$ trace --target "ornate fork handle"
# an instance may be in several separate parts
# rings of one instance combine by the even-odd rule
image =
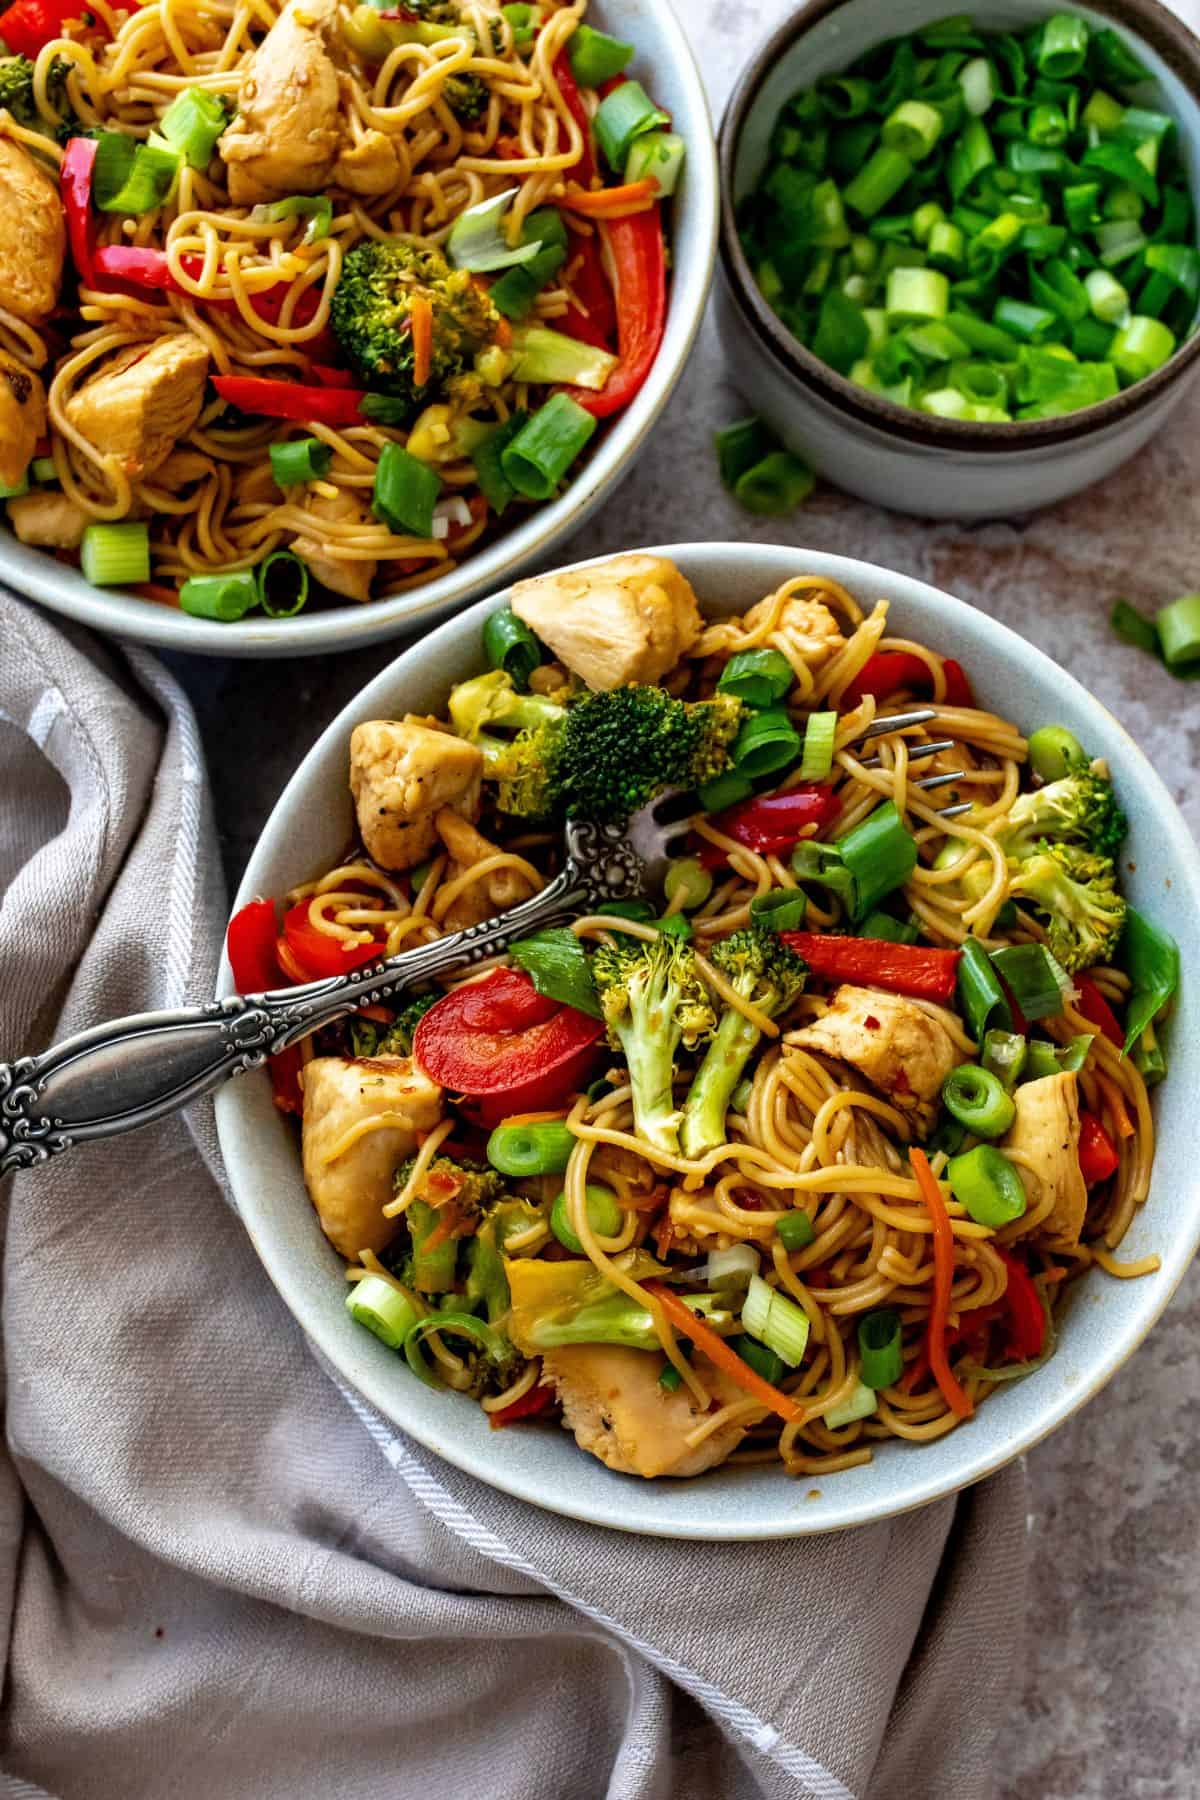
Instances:
[[[366,1004],[387,1000],[500,952],[515,938],[642,892],[644,866],[619,827],[579,824],[567,826],[567,858],[563,871],[543,891],[500,916],[418,948],[312,984],[247,996],[234,995],[197,1007],[137,1015],[91,1028],[40,1054],[0,1065],[0,1175],[35,1165],[76,1144],[119,1134],[166,1116],[235,1075],[263,1066],[269,1055]]]

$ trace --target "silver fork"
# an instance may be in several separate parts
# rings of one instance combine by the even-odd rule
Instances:
[[[494,956],[522,936],[623,901],[659,895],[669,861],[680,852],[697,805],[694,794],[674,790],[658,796],[623,826],[573,822],[566,825],[564,869],[538,894],[501,915],[431,943],[308,985],[217,999],[204,1005],[136,1015],[90,1028],[39,1054],[0,1065],[0,1175],[37,1165],[75,1145],[120,1134],[168,1115],[239,1074],[261,1067],[269,1056],[364,1006],[390,1000]],[[864,735],[871,738],[924,724],[936,715],[930,708],[876,721]],[[910,760],[932,755],[952,741],[912,747]],[[955,776],[936,776],[914,785],[938,787]]]

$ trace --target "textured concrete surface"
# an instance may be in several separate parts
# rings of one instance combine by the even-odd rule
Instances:
[[[1002,1800],[1182,1800],[1200,1793],[1200,1507],[1200,1277],[1193,1273],[1152,1339],[1102,1397],[1032,1456],[1034,1569],[1028,1676],[998,1770]],[[980,606],[1038,643],[1101,697],[1145,748],[1200,834],[1200,688],[1176,683],[1148,659],[1111,639],[1105,620],[1116,594],[1148,606],[1200,587],[1200,502],[1196,491],[1200,387],[1157,442],[1107,484],[1031,520],[970,529],[931,526],[897,518],[825,489],[790,519],[758,521],[740,512],[719,487],[711,446],[711,431],[743,411],[708,325],[692,363],[637,470],[591,526],[564,548],[560,560],[657,541],[751,538],[852,554],[905,569]],[[224,663],[173,658],[199,709],[210,760],[229,875],[234,881],[285,778],[331,715],[402,646],[396,644],[325,662]],[[743,57],[790,9],[789,0],[676,0],[706,74],[716,117]],[[971,1669],[966,1666],[954,1705],[970,1705]],[[1200,0],[1184,0],[1177,10],[1200,27]]]

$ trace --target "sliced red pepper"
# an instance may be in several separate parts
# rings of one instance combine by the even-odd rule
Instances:
[[[814,975],[830,981],[867,984],[892,992],[932,999],[947,1005],[954,997],[960,951],[916,945],[893,944],[882,940],[788,930],[781,934],[784,942],[805,959]]]
[[[597,238],[594,234],[585,237],[576,232],[568,231],[567,267],[570,272],[570,288],[580,304],[571,304],[565,314],[555,322],[556,328],[575,339],[606,350],[612,347],[617,327],[616,309],[611,289],[604,271]]]
[[[308,979],[314,980],[348,972],[384,955],[384,946],[376,942],[349,946],[342,939],[320,931],[311,923],[309,900],[302,900],[285,914],[283,925],[284,937],[288,950]]]
[[[261,377],[235,375],[213,377],[212,385],[222,398],[247,413],[269,418],[322,423],[334,428],[361,423],[360,405],[365,396],[361,390],[345,388],[326,388]]]
[[[68,21],[82,21],[87,13],[86,0],[17,0],[3,14],[2,37],[10,51],[34,60],[45,45],[63,36]],[[100,21],[88,13],[89,23],[109,35]]]
[[[66,145],[60,168],[60,188],[72,260],[82,283],[90,288],[96,285],[94,264],[95,246],[95,226],[91,208],[91,197],[94,168],[98,147],[97,140],[73,136]]]
[[[597,228],[605,235],[615,275],[619,362],[600,392],[571,388],[566,390],[580,406],[597,418],[609,417],[631,402],[644,383],[657,356],[665,330],[666,312],[666,262],[660,202],[643,212],[610,220]]]
[[[1078,1010],[1085,1019],[1097,1026],[1102,1035],[1119,1049],[1123,1048],[1125,1034],[1110,1006],[1094,980],[1088,974],[1081,974],[1074,977],[1079,996],[1077,1003]]]
[[[883,702],[902,690],[923,696],[930,696],[933,690],[933,678],[928,664],[914,653],[905,651],[876,651],[841,696],[840,707],[849,711],[869,695]],[[953,658],[943,660],[945,695],[943,705],[959,707],[972,707],[975,701],[968,679],[960,664]]]
[[[814,826],[821,830],[834,821],[841,810],[840,800],[831,788],[805,785],[780,793],[755,797],[740,803],[713,817],[711,822],[715,828],[738,843],[760,854],[778,854],[791,850],[806,829]],[[727,854],[717,846],[705,842],[699,853],[702,864],[709,868],[721,866],[727,861]]]
[[[1107,1179],[1116,1172],[1119,1165],[1119,1153],[1101,1122],[1092,1113],[1081,1110],[1079,1118],[1080,1130],[1078,1149],[1078,1161],[1086,1184],[1090,1187]]]
[[[269,1069],[275,1106],[282,1112],[303,1115],[303,1091],[300,1078],[303,1065],[302,1055],[298,1045],[293,1045],[269,1057]]]
[[[579,128],[583,147],[579,159],[572,167],[572,173],[584,184],[596,177],[597,171],[592,142],[590,121],[582,100],[566,51],[562,50],[553,63],[553,73],[565,104]]]
[[[522,1420],[544,1416],[555,1409],[558,1397],[552,1386],[536,1384],[523,1395],[509,1405],[489,1414],[489,1423],[493,1429],[505,1427]]]
[[[425,1014],[416,1029],[414,1055],[434,1080],[477,1101],[486,1125],[513,1114],[558,1106],[588,1078],[604,1023],[538,994],[525,972],[502,967],[483,980],[451,991]]]
[[[277,928],[274,902],[269,899],[257,899],[244,905],[232,918],[227,931],[226,948],[236,987],[241,994],[265,991],[285,985],[275,954]]]
[[[1030,1361],[1042,1353],[1045,1337],[1046,1317],[1037,1289],[1025,1265],[1015,1256],[998,1245],[993,1245],[1009,1273],[1004,1299],[1007,1321],[1007,1334],[1005,1353],[1010,1359],[1020,1362]]]

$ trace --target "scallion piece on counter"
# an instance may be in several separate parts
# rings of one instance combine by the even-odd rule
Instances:
[[[271,444],[269,453],[272,472],[278,486],[284,488],[324,476],[330,467],[333,452],[331,446],[314,437]]]
[[[792,765],[801,753],[802,743],[787,713],[781,709],[770,708],[753,714],[743,722],[731,748],[731,759],[735,772],[750,780],[776,773]]]
[[[346,1307],[352,1317],[390,1348],[398,1351],[403,1348],[406,1336],[420,1316],[412,1300],[383,1276],[368,1274],[361,1278],[346,1296]]]
[[[577,1140],[562,1121],[542,1120],[501,1125],[491,1132],[486,1149],[487,1161],[498,1171],[516,1179],[564,1172]]]
[[[291,550],[280,550],[269,554],[256,568],[256,582],[258,598],[263,610],[269,617],[284,618],[293,616],[302,610],[307,602],[310,578],[307,564]]]
[[[810,1329],[807,1315],[797,1303],[769,1286],[761,1276],[753,1275],[750,1281],[741,1316],[742,1329],[751,1337],[764,1344],[793,1369],[800,1364],[807,1344]]]
[[[585,24],[579,24],[569,41],[569,61],[575,80],[582,86],[597,88],[623,71],[634,55],[634,46],[616,39]]]
[[[1124,599],[1115,602],[1110,618],[1110,625],[1115,634],[1125,642],[1145,652],[1161,656],[1161,645],[1155,623],[1139,612]]]
[[[587,1183],[585,1189],[585,1210],[589,1228],[598,1236],[609,1238],[616,1236],[621,1230],[625,1216],[612,1189],[600,1183]],[[566,1195],[564,1190],[555,1199],[551,1212],[551,1230],[560,1243],[578,1255],[584,1254],[584,1246],[571,1224]]]
[[[593,128],[597,143],[610,167],[616,172],[623,173],[635,139],[643,133],[672,124],[669,115],[657,108],[640,83],[630,79],[612,90],[602,101],[594,117]]]
[[[193,577],[184,582],[179,591],[180,606],[185,613],[226,623],[237,622],[258,603],[259,597],[255,573],[251,570],[241,570],[217,575]]]
[[[806,722],[800,776],[801,780],[814,782],[823,780],[831,772],[835,745],[838,715],[830,710],[810,714]],[[791,672],[789,667],[789,686],[791,679]]]
[[[902,1324],[899,1312],[893,1308],[881,1308],[867,1314],[859,1323],[857,1332],[861,1361],[861,1380],[869,1389],[878,1390],[893,1385],[900,1377],[903,1367],[902,1344]]]
[[[402,446],[390,441],[381,448],[377,465],[372,500],[372,511],[397,535],[409,534],[427,539],[432,536],[434,511],[441,489],[441,479],[435,470],[411,455]]]
[[[231,109],[222,97],[198,87],[183,89],[160,117],[158,129],[161,135],[193,168],[204,169],[212,159],[217,142],[229,121]]]
[[[783,1215],[776,1223],[776,1233],[785,1250],[789,1253],[804,1249],[814,1241],[815,1233],[809,1213],[796,1209]]]
[[[516,493],[530,499],[543,500],[549,497],[596,430],[598,421],[565,393],[556,393],[531,416],[501,452],[500,462],[504,475]]]
[[[91,524],[85,528],[80,547],[81,568],[86,579],[95,586],[126,586],[148,582],[150,578],[149,527],[144,523]]]
[[[1029,1020],[1060,1015],[1062,1009],[1062,992],[1055,966],[1049,954],[1041,944],[1023,943],[1005,947],[992,953],[991,962],[1010,992],[1019,1011]]]
[[[735,654],[726,665],[717,684],[720,691],[732,694],[749,706],[759,709],[769,707],[786,695],[795,679],[791,665],[782,653],[773,649],[741,652]]]
[[[1169,669],[1176,671],[1188,668],[1200,662],[1200,594],[1189,594],[1167,605],[1158,612],[1155,623],[1163,657]]]
[[[544,654],[538,640],[527,624],[518,617],[509,606],[490,613],[483,627],[482,640],[484,652],[491,667],[503,670],[520,690],[526,690],[530,675],[544,661]]]
[[[809,497],[815,485],[815,472],[787,450],[777,450],[770,453],[744,473],[735,484],[735,496],[746,509],[761,516],[783,515],[791,511]]]
[[[962,1064],[950,1072],[943,1082],[941,1093],[942,1102],[950,1113],[973,1135],[984,1138],[1001,1137],[1011,1124],[1015,1115],[1015,1106],[1007,1090],[996,1075],[974,1064]]]
[[[951,1158],[945,1170],[953,1195],[975,1222],[996,1230],[1023,1216],[1027,1205],[1026,1191],[1015,1165],[991,1144],[982,1144],[967,1152]]]
[[[714,435],[720,478],[724,486],[733,492],[739,479],[772,451],[780,447],[774,435],[758,416],[751,416],[718,430]]]

